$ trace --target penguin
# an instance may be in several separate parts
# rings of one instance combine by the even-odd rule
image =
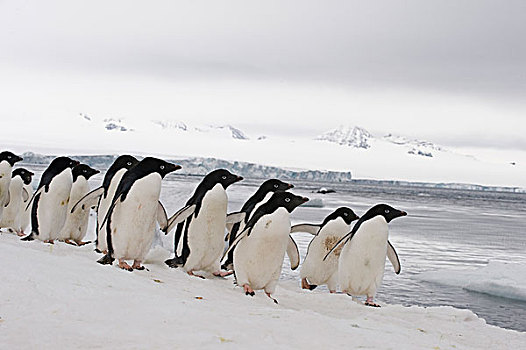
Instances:
[[[146,157],[125,173],[119,183],[101,227],[106,229],[108,253],[97,262],[104,264],[112,264],[114,259],[118,259],[119,267],[129,271],[146,269],[141,264],[150,248],[154,237],[156,221],[159,221],[162,230],[166,229],[166,214],[163,206],[159,201],[162,179],[168,174],[181,168],[181,166],[169,163],[158,158]],[[129,265],[125,260],[133,260],[133,266]]]
[[[89,188],[88,179],[94,175],[100,173],[100,171],[94,169],[85,164],[79,164],[73,168],[72,172],[73,176],[73,182],[70,194],[70,197],[65,224],[59,234],[58,239],[72,245],[81,246],[91,242],[82,242],[82,240],[86,234],[88,224],[90,209],[91,207],[80,208],[74,212],[71,212],[72,207],[84,196],[89,192]]]
[[[205,278],[194,274],[195,271],[205,271],[223,277],[231,273],[221,271],[220,259],[224,249],[225,228],[227,221],[227,209],[228,199],[226,190],[230,185],[243,179],[242,177],[235,175],[224,169],[216,169],[205,176],[196,189],[192,197],[187,201],[186,206],[168,220],[167,234],[175,225],[175,220],[179,220],[174,239],[174,249],[175,257],[164,261],[167,265],[174,268],[182,265],[184,270],[190,275]],[[182,255],[178,257],[177,248],[182,239]],[[182,222],[181,214],[190,215]]]
[[[373,301],[377,288],[381,285],[384,274],[386,255],[392,263],[396,274],[400,273],[401,267],[398,255],[392,245],[388,240],[388,223],[395,218],[408,215],[407,213],[394,208],[386,204],[378,204],[369,209],[357,222],[349,233],[342,237],[325,257],[324,260],[341,248],[338,264],[338,274],[341,290],[351,296],[365,295],[367,297],[365,305],[375,307],[381,307]]]
[[[20,226],[19,231],[21,236],[25,235],[25,231],[30,224],[31,214],[31,208],[28,208],[29,201],[33,194],[32,177],[34,174],[31,172],[27,172],[24,177],[24,183],[23,187],[28,194],[28,199],[24,201],[23,199],[21,203],[21,211]]]
[[[8,205],[10,199],[9,196],[9,188],[11,180],[12,174],[12,168],[14,164],[24,159],[8,151],[4,151],[0,153],[0,220],[2,217],[3,211],[5,206]]]
[[[79,207],[82,211],[82,205],[85,209],[96,205],[97,219],[96,227],[97,237],[95,243],[95,252],[106,254],[107,252],[106,228],[101,225],[111,204],[114,195],[120,181],[123,176],[128,170],[139,162],[136,158],[130,155],[121,155],[116,159],[108,169],[104,177],[102,185],[88,193],[76,203],[70,211],[73,214]]]
[[[8,204],[4,209],[3,215],[0,221],[0,228],[7,228],[9,232],[18,234],[19,236],[23,236],[22,229],[22,220],[24,213],[22,206],[22,204],[30,199],[30,195],[24,187],[24,184],[29,177],[29,182],[31,182],[31,177],[34,173],[22,168],[18,168],[12,171],[12,178],[9,186],[10,200]]]
[[[42,174],[39,185],[36,191],[29,202],[28,207],[32,204],[31,211],[31,234],[23,238],[24,241],[30,241],[36,238],[46,243],[52,243],[56,239],[65,222],[70,193],[73,181],[72,168],[80,163],[67,157],[58,157],[53,159],[49,166]]]
[[[338,259],[341,251],[336,251],[332,254],[324,261],[324,257],[342,237],[350,231],[351,223],[359,218],[350,208],[344,207],[340,207],[326,217],[321,225],[305,224],[300,224],[292,227],[291,233],[300,232],[304,232],[311,233],[314,237],[309,244],[306,256],[302,264],[300,273],[301,281],[301,288],[306,289],[313,290],[319,285],[327,285],[331,293],[335,293],[338,279]]]
[[[293,185],[284,182],[277,179],[269,179],[262,183],[258,189],[243,205],[240,211],[242,213],[246,213],[244,219],[239,222],[235,223],[229,227],[227,226],[229,233],[227,236],[229,245],[235,240],[237,234],[242,231],[244,227],[249,220],[252,213],[262,204],[268,201],[274,192],[285,191],[294,187]],[[222,267],[223,270],[233,270],[233,251],[231,251]]]
[[[281,271],[285,253],[289,243],[291,227],[290,214],[296,207],[308,201],[308,198],[295,195],[288,192],[275,192],[268,201],[260,206],[252,216],[244,229],[229,248],[225,256],[230,250],[234,250],[234,269],[236,277],[236,284],[243,287],[246,295],[255,295],[254,290],[263,289],[268,297],[277,303],[276,299],[271,296],[275,291]]]

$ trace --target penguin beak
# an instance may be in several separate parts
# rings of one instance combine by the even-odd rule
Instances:
[[[398,215],[403,216],[407,216],[408,215],[407,212],[403,211],[400,211],[400,214]]]
[[[15,156],[14,164],[15,163],[23,160],[23,158],[19,156]]]
[[[288,188],[290,189],[295,187],[294,186],[293,184],[288,184]]]
[[[244,178],[240,176],[237,176],[236,179],[235,183],[236,182],[238,182],[243,180]]]
[[[169,164],[172,166],[169,168],[170,172],[172,172],[183,168],[182,167],[182,166],[175,164]]]
[[[301,199],[303,202],[304,203],[309,201],[309,198],[305,197],[302,197]]]

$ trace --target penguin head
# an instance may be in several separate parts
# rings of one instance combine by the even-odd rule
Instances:
[[[12,166],[17,162],[23,160],[23,158],[16,155],[9,151],[4,151],[0,153],[0,162],[5,161],[6,161]]]
[[[284,182],[277,179],[272,179],[265,181],[260,187],[265,193],[274,192],[285,191],[294,187],[292,184],[289,184]]]
[[[74,167],[72,172],[74,181],[80,176],[84,176],[86,180],[90,178],[92,176],[100,172],[100,171],[97,170],[92,168],[85,164],[80,164]]]
[[[60,173],[62,171],[68,168],[73,168],[79,164],[79,161],[71,159],[71,158],[63,156],[53,159],[48,168],[48,169],[52,169],[56,170],[56,173]]]
[[[407,213],[394,208],[386,204],[379,204],[374,206],[370,209],[367,212],[364,216],[371,218],[375,216],[380,215],[384,217],[387,223],[388,223],[392,220],[398,217],[405,216],[407,215]]]
[[[202,183],[208,183],[211,189],[215,184],[221,184],[224,189],[225,189],[232,184],[239,181],[243,180],[243,177],[235,175],[225,169],[216,169],[205,176]]]
[[[147,157],[140,161],[134,169],[140,170],[146,174],[157,172],[163,178],[168,174],[179,169],[182,169],[180,165],[173,164],[157,158],[151,157]]]
[[[308,201],[308,198],[295,195],[289,192],[275,192],[269,200],[268,203],[272,203],[278,207],[283,207],[290,213],[298,206]]]
[[[325,218],[324,223],[325,225],[328,221],[333,220],[339,217],[341,217],[345,222],[345,223],[349,225],[353,221],[359,219],[359,216],[356,215],[353,211],[353,210],[347,207],[340,207],[328,216]]]
[[[114,162],[112,166],[117,170],[124,168],[129,169],[135,165],[139,162],[136,158],[130,155],[120,155]]]
[[[34,173],[23,168],[16,168],[12,173],[12,178],[14,178],[16,176],[20,176],[22,179],[25,185],[29,185],[31,183],[32,179],[32,175],[34,175]]]

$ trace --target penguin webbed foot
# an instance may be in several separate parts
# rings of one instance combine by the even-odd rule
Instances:
[[[175,256],[175,257],[171,259],[165,260],[165,264],[170,267],[172,268],[176,268],[180,267],[184,265],[184,261],[183,261],[182,257]]]
[[[375,307],[377,308],[382,307],[380,305],[374,302],[372,297],[367,297],[367,299],[365,303],[366,306]]]
[[[100,264],[105,265],[112,265],[112,264],[115,259],[111,257],[110,253],[103,256],[103,257],[96,261]]]
[[[213,273],[214,276],[223,278],[231,275],[235,272],[231,271],[220,270]]]
[[[301,281],[301,285],[302,289],[307,289],[312,291],[313,290],[317,288],[317,285],[313,285],[309,284],[306,278],[303,278]]]
[[[36,238],[34,238],[32,233],[27,236],[20,239],[23,241],[32,241]]]
[[[266,294],[269,298],[273,300],[275,304],[279,304],[277,300],[278,299],[273,298],[270,293],[266,292]]]
[[[193,271],[187,271],[187,274],[190,276],[197,277],[203,279],[207,279],[203,276],[199,275],[193,273]]]
[[[77,245],[77,246],[81,246],[86,245],[92,243],[91,241],[81,242],[83,241],[75,241]]]
[[[244,285],[243,286],[245,293],[245,295],[254,296],[255,294],[254,290],[249,286],[251,285],[246,284]]]
[[[148,271],[150,270],[145,267],[146,266],[141,265],[141,262],[139,261],[134,261],[134,262],[132,266],[133,269],[141,271],[144,270]]]
[[[123,269],[124,270],[128,270],[126,271],[132,272],[134,269],[125,261],[121,259],[119,259],[119,265],[118,263],[119,268]]]
[[[78,246],[79,245],[75,242],[68,239],[66,239],[63,241],[67,244],[74,245],[74,246]]]

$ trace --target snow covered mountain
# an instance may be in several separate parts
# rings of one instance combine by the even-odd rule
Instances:
[[[272,174],[271,167],[297,172],[320,171],[346,174],[352,172],[353,179],[391,180],[412,182],[476,184],[487,186],[505,186],[526,188],[526,151],[495,151],[489,152],[465,151],[403,136],[387,135],[375,135],[361,127],[345,126],[326,132],[315,138],[290,135],[282,136],[271,134],[262,138],[258,131],[251,135],[232,125],[220,121],[214,125],[201,125],[190,120],[168,119],[129,119],[118,116],[98,116],[87,114],[72,115],[59,120],[38,120],[29,128],[21,123],[11,123],[4,125],[3,147],[20,153],[31,152],[44,154],[97,155],[132,154],[140,156],[152,155],[169,159],[187,159],[191,158],[225,160],[230,164],[243,163],[243,167],[260,165],[265,167],[264,173]],[[330,175],[337,181],[342,177]]]

